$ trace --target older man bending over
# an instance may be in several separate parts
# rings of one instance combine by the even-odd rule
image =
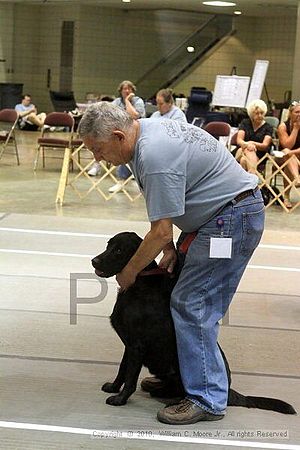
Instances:
[[[249,260],[260,240],[264,225],[264,206],[260,191],[257,187],[257,177],[245,171],[222,144],[203,130],[187,123],[169,120],[145,119],[134,120],[127,112],[112,104],[103,102],[88,107],[81,121],[79,131],[85,144],[93,153],[96,160],[103,160],[116,165],[128,163],[144,196],[151,227],[138,250],[125,267],[116,277],[121,289],[126,290],[134,283],[138,274],[163,251],[160,267],[173,271],[177,256],[173,241],[173,223],[185,233],[194,232],[195,237],[188,249],[182,270],[171,297],[171,310],[176,333],[180,370],[186,396],[180,403],[164,408],[158,412],[158,420],[165,423],[182,425],[205,421],[219,420],[223,418],[226,410],[228,393],[228,382],[224,362],[217,344],[219,322],[226,312]]]

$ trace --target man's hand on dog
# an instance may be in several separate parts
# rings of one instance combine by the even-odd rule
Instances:
[[[133,270],[132,270],[128,264],[121,272],[116,275],[116,280],[120,287],[120,291],[126,291],[129,287],[135,283],[136,278],[138,274]],[[165,248],[163,252],[164,254],[162,258],[159,263],[159,267],[165,269],[169,274],[173,273],[177,260],[177,255],[174,246]]]
[[[120,287],[120,291],[126,291],[129,287],[135,283],[136,278],[137,274],[133,271],[129,268],[131,267],[126,266],[121,272],[116,275],[116,280]]]
[[[163,252],[164,254],[162,258],[159,263],[159,267],[163,269],[166,269],[168,273],[173,273],[177,260],[177,256],[175,248],[174,247],[166,248]]]

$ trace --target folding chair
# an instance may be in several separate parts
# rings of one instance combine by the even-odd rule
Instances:
[[[265,120],[268,124],[272,126],[274,131],[276,130],[279,124],[279,119],[277,117],[273,116],[265,116]]]
[[[205,118],[205,126],[209,124],[207,123],[214,122],[225,122],[229,124],[230,124],[230,118],[229,114],[221,111],[208,111]]]
[[[234,156],[235,156],[238,146],[237,141],[238,131],[236,131],[229,137],[228,144],[228,148],[233,155]]]
[[[20,164],[18,151],[17,144],[15,136],[15,129],[17,125],[18,121],[18,113],[13,109],[4,109],[0,111],[0,122],[1,126],[0,137],[0,160],[6,148],[10,145],[14,146],[18,166]]]
[[[74,97],[73,91],[64,91],[60,92],[56,91],[51,91],[50,89],[49,94],[50,92],[50,98],[53,105],[54,110],[57,112],[67,112],[75,110],[77,107],[76,101]]]
[[[217,139],[219,140],[224,137],[225,138],[223,142],[226,147],[230,135],[231,129],[230,125],[228,123],[224,122],[219,122],[215,121],[217,122],[211,122],[204,126],[204,130],[206,131]]]
[[[64,112],[54,112],[48,114],[45,119],[44,126],[41,133],[41,136],[38,140],[38,145],[36,153],[36,157],[34,163],[34,169],[36,171],[40,152],[42,152],[43,164],[43,169],[45,166],[45,149],[58,149],[63,150],[66,148],[71,148],[71,144],[73,135],[74,125],[74,121],[73,117],[69,114]],[[69,132],[64,132],[64,137],[55,137],[55,132],[48,131],[48,127],[61,127],[68,128]],[[45,125],[48,126],[45,131]],[[64,156],[62,153],[62,158]]]

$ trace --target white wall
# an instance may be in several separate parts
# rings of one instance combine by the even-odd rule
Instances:
[[[124,79],[135,81],[149,68],[164,56],[187,35],[194,31],[206,17],[179,12],[154,11],[125,13],[124,11],[85,5],[73,5],[69,3],[59,7],[48,4],[26,6],[22,4],[0,3],[0,54],[7,59],[7,63],[0,63],[0,82],[11,81],[24,84],[24,92],[30,92],[39,108],[47,111],[51,110],[47,85],[47,68],[52,70],[51,88],[55,90],[59,89],[60,43],[62,20],[75,20],[75,36],[73,86],[76,99],[80,101],[84,100],[86,92],[93,91],[103,94],[115,94],[117,85]],[[203,62],[174,87],[176,91],[188,95],[192,86],[204,86],[213,90],[216,74],[230,74],[232,67],[236,65],[238,75],[251,75],[254,64],[256,59],[270,59],[270,64],[266,82],[270,97],[282,102],[284,92],[292,87],[296,25],[297,18],[292,16],[277,18],[251,18],[239,17],[236,22],[237,32]],[[12,66],[14,74],[6,73]]]
[[[236,20],[236,34],[228,39],[224,45],[219,48],[185,78],[175,86],[176,92],[181,92],[188,96],[191,86],[204,86],[213,91],[216,75],[230,75],[233,66],[237,66],[237,75],[243,76],[251,76],[256,59],[265,59],[270,61],[269,67],[266,79],[266,85],[268,92],[270,98],[278,102],[283,100],[284,91],[292,89],[292,82],[296,27],[296,18],[290,16],[278,18],[251,18],[241,17]]]
[[[5,62],[0,62],[0,82],[10,82],[12,76],[11,72],[13,63],[13,41],[14,19],[14,8],[12,4],[0,4],[0,60],[5,60]]]
[[[192,14],[162,11],[158,12],[127,12],[119,10],[98,8],[86,6],[81,8],[80,20],[76,45],[76,55],[74,87],[79,97],[84,97],[86,92],[94,90],[103,94],[116,94],[116,89],[121,80],[128,79],[134,82],[171,50],[175,46],[179,44],[189,34],[197,29],[208,17]]]

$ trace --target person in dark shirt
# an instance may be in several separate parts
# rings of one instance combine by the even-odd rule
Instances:
[[[245,170],[252,173],[256,172],[258,161],[264,156],[266,152],[269,152],[271,147],[273,130],[272,126],[265,122],[265,115],[267,111],[267,106],[263,100],[254,100],[248,105],[247,110],[249,118],[243,120],[240,125],[237,137],[237,143],[240,148],[237,150],[236,158]],[[259,165],[259,171],[265,165],[266,161]]]
[[[280,147],[288,159],[288,162],[284,169],[286,174],[291,181],[296,180],[295,187],[300,188],[300,176],[299,178],[300,166],[300,102],[293,101],[289,108],[289,116],[287,121],[280,124],[278,128],[278,135]],[[284,192],[284,203],[287,208],[291,208],[293,206],[290,200],[290,188]],[[288,180],[284,179],[284,186],[288,186]]]

